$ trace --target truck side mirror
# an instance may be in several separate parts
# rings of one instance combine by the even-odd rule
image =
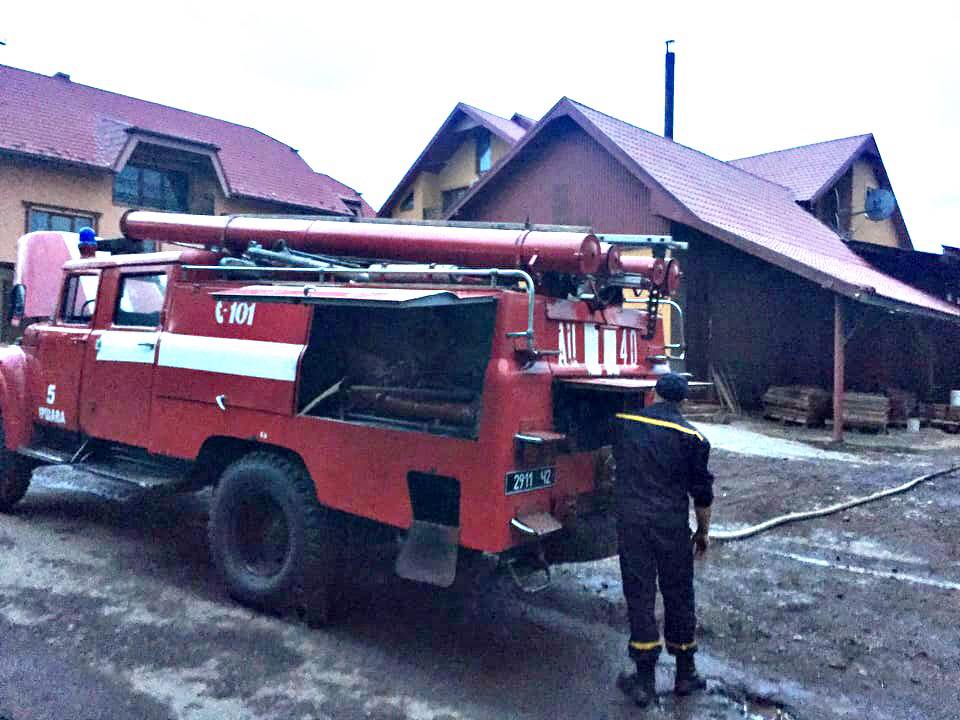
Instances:
[[[7,322],[15,327],[19,327],[23,318],[25,307],[25,286],[22,284],[16,284],[10,290],[7,315]]]

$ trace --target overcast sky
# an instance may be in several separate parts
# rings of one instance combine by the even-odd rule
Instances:
[[[517,110],[537,119],[564,95],[649,130],[663,132],[663,40],[674,39],[677,56],[676,140],[723,160],[873,131],[911,234],[917,248],[937,250],[941,243],[960,245],[960,12],[954,2],[680,2],[459,2],[227,2],[166,0],[160,3],[7,1],[0,16],[0,63],[48,74],[63,71],[79,82],[252,126],[298,149],[311,166],[356,188],[377,209],[459,100],[507,117]]]

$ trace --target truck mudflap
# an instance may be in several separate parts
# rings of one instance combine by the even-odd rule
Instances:
[[[395,565],[395,570],[398,576],[411,580],[449,588],[456,579],[460,527],[421,520],[415,520],[408,531]]]

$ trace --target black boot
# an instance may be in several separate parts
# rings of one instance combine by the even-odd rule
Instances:
[[[655,678],[656,654],[651,658],[646,658],[636,661],[637,671],[633,673],[622,672],[617,679],[617,687],[635,702],[638,707],[647,707],[656,699]]]
[[[685,696],[706,688],[706,682],[697,672],[693,651],[689,650],[676,653],[676,669],[675,686],[674,691],[676,695]]]

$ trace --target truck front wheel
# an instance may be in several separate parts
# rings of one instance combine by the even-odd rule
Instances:
[[[209,539],[214,563],[226,581],[231,596],[247,605],[281,611],[294,610],[311,624],[319,625],[327,622],[340,552],[333,534],[334,525],[332,513],[318,502],[313,484],[302,465],[281,455],[268,452],[254,452],[229,465],[221,477],[214,495],[209,522]]]

